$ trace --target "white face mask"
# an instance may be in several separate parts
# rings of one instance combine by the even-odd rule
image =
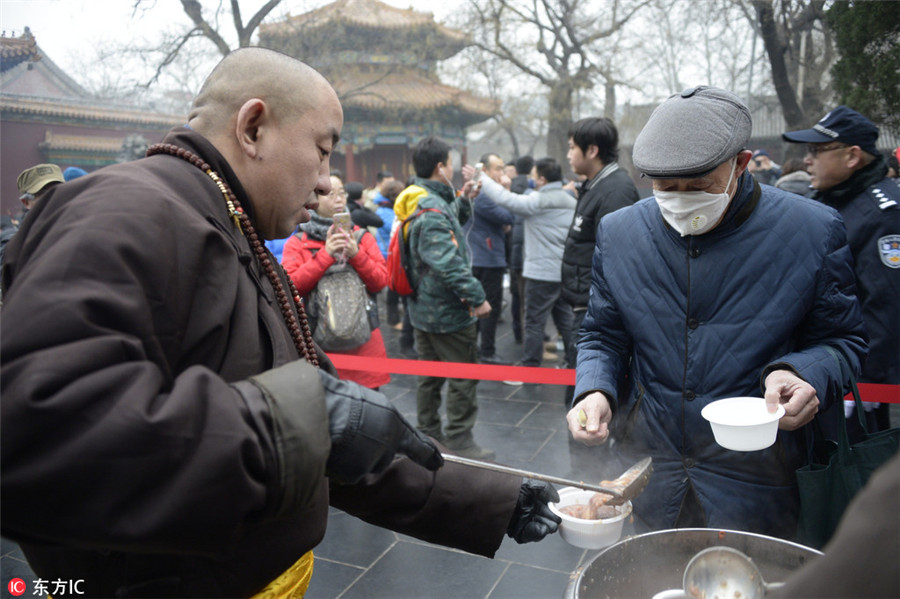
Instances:
[[[723,193],[714,194],[703,191],[665,191],[655,190],[654,195],[663,217],[682,237],[689,235],[698,235],[708,232],[716,225],[724,214],[730,202],[730,196],[728,192],[736,166],[736,159],[733,159],[728,182]]]

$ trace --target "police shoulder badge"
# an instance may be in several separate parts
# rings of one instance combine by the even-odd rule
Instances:
[[[881,260],[885,265],[891,268],[900,268],[900,235],[888,235],[878,239],[878,247]]]

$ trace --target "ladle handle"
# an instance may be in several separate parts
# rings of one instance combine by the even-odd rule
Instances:
[[[487,470],[521,476],[527,478],[604,493],[614,497],[606,503],[612,505],[625,502],[621,489],[592,484],[533,472],[494,463],[481,461],[446,453],[441,453],[444,460]]]

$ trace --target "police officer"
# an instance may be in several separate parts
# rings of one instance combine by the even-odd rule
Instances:
[[[827,114],[810,129],[783,133],[783,140],[794,143],[806,143],[808,151],[805,160],[814,192],[813,197],[839,211],[847,227],[849,244],[855,260],[857,291],[870,341],[870,350],[860,381],[869,383],[900,384],[900,312],[897,308],[897,299],[900,295],[900,188],[896,180],[887,177],[888,165],[876,147],[879,131],[869,119],[846,106],[839,106]],[[866,404],[869,433],[889,427],[889,405]],[[849,405],[846,410],[848,428],[852,440],[861,438],[858,423]]]

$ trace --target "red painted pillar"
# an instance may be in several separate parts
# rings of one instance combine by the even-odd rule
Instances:
[[[345,160],[346,166],[345,181],[354,181],[358,180],[356,173],[354,149],[354,144],[348,142],[345,146]]]

